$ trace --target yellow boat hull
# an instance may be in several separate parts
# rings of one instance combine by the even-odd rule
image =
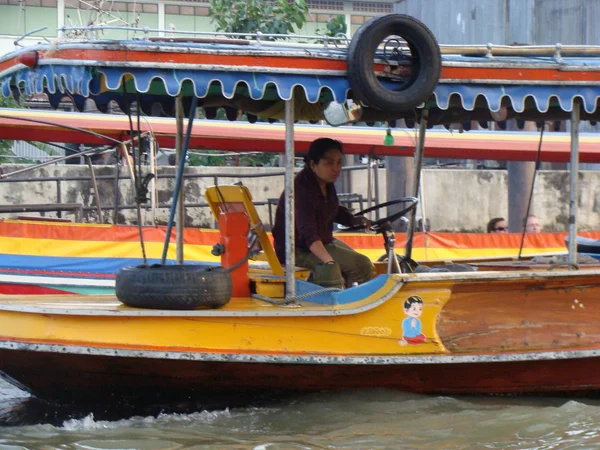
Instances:
[[[387,387],[416,392],[447,393],[473,393],[585,391],[600,388],[600,362],[596,356],[600,350],[600,273],[594,271],[564,272],[499,272],[393,275],[381,276],[360,287],[282,306],[247,298],[235,298],[222,309],[185,311],[145,310],[126,307],[111,296],[67,296],[1,297],[0,311],[0,372],[38,396],[55,400],[102,401],[112,395],[135,398],[184,398],[239,393],[292,392],[367,387]],[[420,317],[422,341],[404,335],[407,316],[405,301],[417,295],[424,302]]]

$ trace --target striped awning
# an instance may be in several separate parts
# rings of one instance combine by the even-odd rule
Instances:
[[[72,44],[64,43],[52,48],[40,45],[9,54],[0,59],[0,86],[3,97],[46,94],[54,108],[66,97],[70,97],[78,109],[83,109],[86,99],[92,99],[101,111],[107,109],[109,102],[116,101],[123,110],[136,100],[146,113],[171,114],[176,96],[190,97],[194,95],[212,106],[219,99],[243,98],[264,106],[267,116],[272,109],[271,105],[294,95],[302,103],[297,111],[302,116],[302,104],[307,105],[304,112],[314,119],[321,105],[330,101],[343,102],[352,95],[346,72],[346,53],[340,49],[312,52],[296,48],[239,46],[218,44],[191,44],[187,45],[137,41],[104,41]],[[600,116],[600,56],[575,57],[531,56],[487,57],[444,55],[441,78],[431,98],[424,106],[430,110],[430,123],[450,123],[468,120],[496,120],[502,112],[507,118],[520,117],[527,120],[562,119],[567,118],[577,100],[582,106],[582,119],[597,120]],[[36,65],[29,67],[23,63],[32,54],[36,54]],[[380,82],[391,88],[395,87],[392,80],[380,78]],[[406,117],[414,117],[414,112],[407,112]]]

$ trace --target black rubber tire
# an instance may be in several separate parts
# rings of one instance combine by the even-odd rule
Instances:
[[[124,267],[116,274],[116,296],[124,304],[133,307],[172,310],[187,310],[200,307],[215,308],[221,307],[228,303],[232,295],[232,281],[231,274],[223,268],[194,265],[155,265],[151,266]]]
[[[393,114],[412,110],[430,97],[438,82],[441,70],[441,53],[435,37],[424,24],[410,16],[397,14],[376,17],[368,21],[357,31],[352,40],[349,48],[347,60],[348,66],[348,77],[354,99],[359,101],[366,106]],[[390,35],[397,35],[406,40],[416,61],[416,65],[412,69],[412,74],[400,90],[389,90],[380,83],[375,75],[374,66],[375,52],[382,40]]]

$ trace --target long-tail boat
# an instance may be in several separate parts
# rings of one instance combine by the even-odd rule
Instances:
[[[600,270],[578,264],[575,248],[579,120],[599,119],[600,78],[598,49],[581,47],[518,47],[492,46],[443,48],[441,55],[434,37],[423,25],[408,16],[390,15],[373,19],[362,27],[348,47],[218,38],[158,38],[129,41],[66,41],[19,50],[0,59],[0,86],[5,97],[45,93],[54,106],[66,95],[81,107],[86,99],[93,99],[101,111],[114,99],[124,111],[175,110],[179,121],[188,113],[187,131],[182,140],[173,206],[177,204],[187,147],[197,108],[226,107],[232,116],[242,110],[253,115],[286,121],[286,201],[288,242],[293,242],[293,187],[294,120],[327,120],[332,126],[355,120],[417,119],[420,134],[415,150],[416,168],[420,168],[427,126],[471,120],[568,120],[572,123],[569,258],[535,270],[523,263],[510,270],[473,270],[463,266],[452,266],[453,271],[415,271],[410,226],[407,250],[396,264],[393,231],[383,219],[375,224],[385,238],[388,261],[376,265],[379,275],[366,283],[343,290],[325,289],[305,280],[306,271],[296,268],[292,251],[283,266],[275,255],[246,187],[237,185],[210,187],[204,194],[221,226],[222,268],[202,271],[188,265],[164,265],[176,210],[172,207],[161,266],[133,267],[117,275],[117,296],[0,296],[0,373],[11,382],[46,400],[102,403],[118,397],[136,400],[160,399],[175,402],[182,399],[371,387],[386,387],[424,393],[581,393],[600,388]],[[249,273],[247,257],[259,240],[269,264],[264,273]],[[182,229],[177,229],[178,261],[183,259]],[[415,199],[407,198],[407,211],[413,222]]]

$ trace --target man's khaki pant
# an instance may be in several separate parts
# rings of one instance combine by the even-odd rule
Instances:
[[[325,247],[334,260],[339,265],[345,282],[344,283],[346,287],[350,287],[355,283],[361,284],[373,278],[375,274],[375,268],[368,257],[357,252],[346,244],[339,240],[335,239],[332,243],[325,245]],[[296,248],[296,266],[312,269],[317,264],[321,262],[314,254],[307,250],[300,248]]]

